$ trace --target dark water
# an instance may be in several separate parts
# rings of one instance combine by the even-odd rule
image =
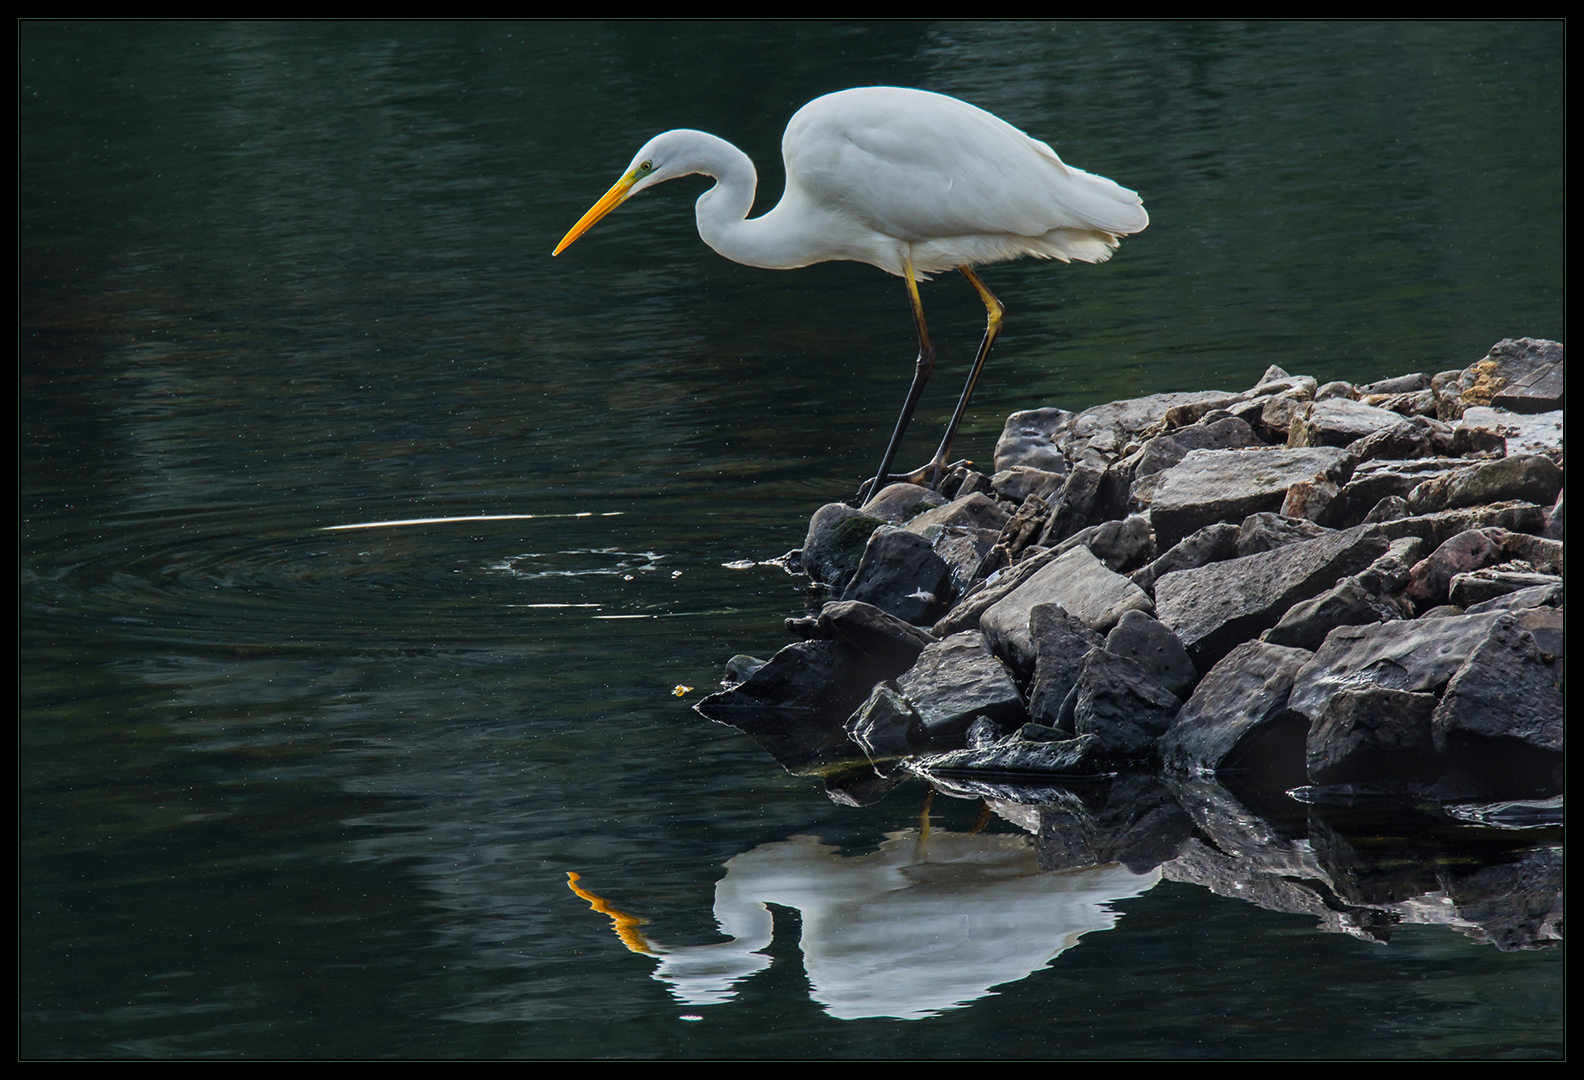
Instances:
[[[818,778],[785,773],[748,738],[689,711],[733,652],[770,653],[802,585],[766,561],[796,545],[814,507],[847,496],[876,461],[912,364],[911,330],[899,282],[855,263],[774,274],[722,261],[693,232],[694,178],[642,195],[552,263],[550,247],[656,131],[690,125],[733,139],[760,164],[762,209],[780,193],[779,132],[803,101],[851,85],[910,84],[965,97],[1048,141],[1071,162],[1140,190],[1153,222],[1104,266],[1007,265],[984,273],[1012,311],[958,449],[986,458],[1007,411],[1177,389],[1249,386],[1270,363],[1329,381],[1465,367],[1502,336],[1565,337],[1562,24],[22,24],[19,29],[19,701],[19,1053],[24,1056],[1551,1056],[1563,1053],[1563,947],[1503,952],[1448,924],[1404,924],[1380,944],[1147,870],[1037,871],[1024,830],[965,801],[935,798],[921,839],[921,786],[862,808],[831,803]],[[945,365],[904,457],[925,458],[983,318],[971,290],[948,278],[923,290]],[[569,871],[613,909],[648,921],[622,938],[566,884]]]

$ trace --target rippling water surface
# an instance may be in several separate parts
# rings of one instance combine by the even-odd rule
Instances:
[[[772,560],[800,542],[808,515],[872,471],[912,367],[911,328],[900,283],[856,263],[772,274],[720,260],[694,234],[691,179],[643,194],[553,262],[548,250],[653,133],[689,125],[735,140],[760,163],[762,210],[780,192],[779,132],[803,101],[853,84],[915,85],[965,97],[1048,141],[1071,162],[1140,190],[1153,222],[1104,266],[1009,265],[984,271],[1012,313],[958,448],[985,458],[1008,410],[1210,386],[1247,387],[1272,363],[1328,381],[1465,367],[1502,336],[1565,337],[1561,24],[22,24],[19,30],[20,503],[19,1052],[24,1056],[1547,1056],[1562,1052],[1562,947],[1504,952],[1444,924],[1402,925],[1381,945],[1136,866],[1040,873],[1024,826],[953,799],[905,786],[865,808],[831,802],[818,777],[787,774],[749,738],[691,712],[733,652],[771,653],[804,590]],[[983,309],[959,280],[924,288],[944,366],[905,455],[924,459],[976,340]]]

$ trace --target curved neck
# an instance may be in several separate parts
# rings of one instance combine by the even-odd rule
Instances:
[[[757,172],[748,156],[728,141],[700,132],[693,148],[693,171],[714,177],[717,183],[696,200],[696,223],[701,238],[719,254],[738,263],[762,268],[781,269],[805,266],[823,257],[811,241],[810,230],[799,225],[789,207],[790,190],[776,208],[757,218],[746,220],[754,199],[757,183]]]

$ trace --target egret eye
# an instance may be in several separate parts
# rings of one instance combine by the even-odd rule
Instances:
[[[639,172],[647,172],[652,170],[653,166],[652,161],[644,161],[639,167]]]

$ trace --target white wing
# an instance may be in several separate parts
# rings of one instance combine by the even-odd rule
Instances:
[[[954,237],[1040,237],[1056,229],[1096,231],[1120,235],[1141,231],[1149,222],[1138,195],[1107,179],[1065,165],[1051,148],[991,114],[953,98],[916,90],[878,87],[843,91],[814,100],[797,113],[787,127],[782,146],[788,174],[817,203],[850,216],[881,233],[912,243]]]

